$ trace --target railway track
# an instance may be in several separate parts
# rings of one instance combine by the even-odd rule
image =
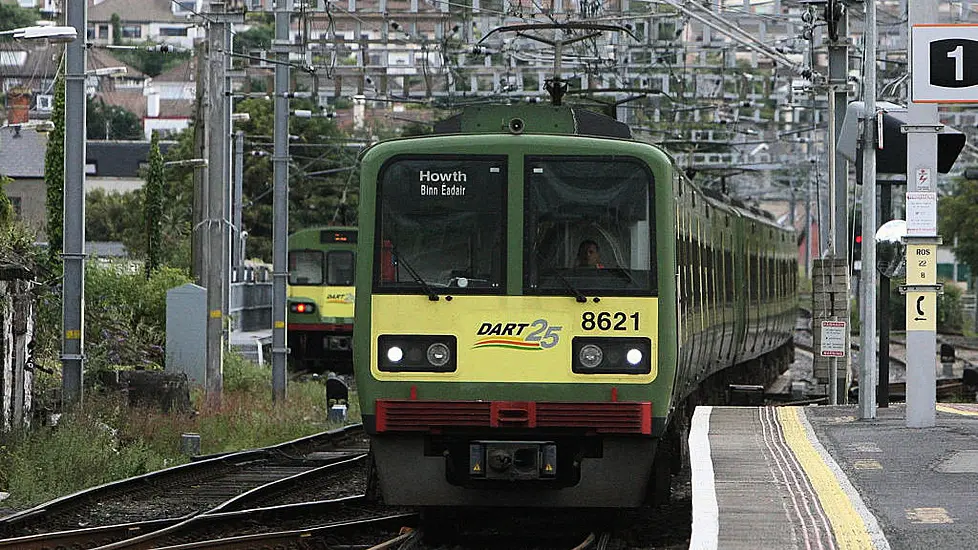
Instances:
[[[11,547],[12,541],[33,535],[104,528],[108,533],[126,531],[130,537],[157,530],[209,511],[228,506],[237,506],[243,509],[266,491],[269,502],[280,503],[296,499],[318,500],[336,484],[320,480],[329,477],[324,469],[346,462],[345,470],[355,469],[349,464],[356,464],[364,471],[362,456],[367,453],[367,439],[359,424],[270,447],[218,456],[89,489],[51,501],[0,520],[0,548]],[[338,484],[350,484],[348,478]],[[309,480],[320,479],[317,484]]]
[[[889,341],[889,391],[890,401],[902,402],[906,397],[906,342],[898,335],[892,335]],[[957,360],[960,364],[955,367],[955,373],[968,366],[978,363],[978,344],[953,335],[938,335],[938,344],[947,342],[953,344],[957,351]],[[796,327],[795,347],[811,354],[815,353],[810,324],[810,313],[802,309],[799,316],[799,321]],[[937,399],[951,399],[958,398],[969,390],[959,376],[949,378],[937,378]],[[791,403],[802,404],[828,402],[826,397],[817,398]],[[850,399],[858,399],[858,380],[854,380],[850,393]],[[856,358],[860,349],[858,341],[854,339],[849,347]]]

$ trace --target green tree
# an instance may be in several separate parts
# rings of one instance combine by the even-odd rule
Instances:
[[[0,3],[0,30],[9,30],[34,25],[41,17],[40,12],[35,9],[22,8],[14,4]],[[1,36],[0,41],[12,40],[11,36]]]
[[[65,129],[65,90],[63,74],[59,74],[56,79],[54,103],[51,118],[54,124],[54,130],[49,134],[45,158],[45,172],[47,223],[46,230],[48,242],[48,248],[52,265],[58,264],[63,246],[64,200],[64,151]]]
[[[358,173],[349,169],[355,166],[358,149],[347,146],[350,137],[339,130],[333,119],[322,117],[303,118],[291,117],[289,133],[298,137],[290,142],[289,191],[290,231],[324,223],[355,224],[358,193]],[[249,234],[246,253],[248,257],[271,261],[273,222],[273,168],[271,160],[272,143],[259,137],[248,139],[246,148],[251,154],[245,156],[243,191],[243,225]],[[272,102],[259,99],[248,99],[236,104],[236,112],[248,112],[251,119],[238,126],[247,136],[271,136],[274,128]],[[309,100],[292,100],[292,109],[316,109]]]
[[[86,135],[87,139],[141,140],[144,136],[141,120],[135,114],[120,106],[106,104],[100,99],[87,98]]]
[[[5,231],[10,228],[14,217],[13,206],[8,196],[7,196],[5,188],[12,180],[8,177],[0,173],[0,231]]]
[[[141,190],[127,193],[107,192],[101,189],[94,189],[86,194],[86,239],[92,241],[119,241],[125,245],[130,254],[138,257],[142,255],[145,238],[142,225],[142,211],[143,203]]]
[[[131,50],[120,50],[112,55],[150,77],[154,77],[169,69],[191,58],[191,52],[164,52],[145,49],[157,45],[152,42],[144,42],[142,48]]]
[[[121,23],[121,17],[116,13],[112,13],[110,17],[110,23],[112,26],[112,45],[118,45],[122,44]]]
[[[153,132],[149,154],[149,166],[144,193],[144,206],[143,210],[146,228],[146,277],[149,278],[153,271],[161,265],[162,249],[162,224],[165,178],[163,160],[159,147],[158,133]]]
[[[956,257],[962,262],[968,265],[972,273],[978,273],[978,181],[972,180],[960,180],[952,189],[950,194],[941,197],[938,205],[939,217],[939,230],[945,241],[954,243],[953,250]]]

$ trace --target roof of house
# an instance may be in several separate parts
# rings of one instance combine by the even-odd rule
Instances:
[[[18,43],[5,43],[0,52],[0,79],[9,78],[33,79],[54,78],[57,68],[57,64],[60,60],[63,48],[56,46],[27,45],[22,41]]]
[[[88,70],[113,67],[126,67],[126,72],[124,77],[128,79],[144,79],[148,77],[136,68],[120,60],[114,56],[107,50],[99,48],[88,48],[87,67]]]
[[[100,99],[107,105],[113,105],[121,107],[131,112],[141,119],[145,117],[147,113],[147,100],[142,91],[138,90],[111,90],[101,91],[96,94],[96,98]]]
[[[94,173],[89,172],[89,175],[96,177],[123,177],[130,178],[141,177],[140,170],[148,161],[150,141],[143,141],[88,140],[86,148],[86,164],[94,166]],[[164,154],[177,142],[167,141],[160,141],[160,151]]]
[[[44,161],[47,143],[47,135],[31,129],[23,129],[15,127],[0,127],[0,174],[15,178],[44,178]]]
[[[174,66],[153,78],[153,82],[194,82],[196,77],[194,67],[195,58],[188,58],[188,59]]]
[[[104,0],[96,3],[96,0],[89,0],[88,18],[90,22],[109,22],[113,13],[118,14],[121,21],[146,23],[157,22],[172,22],[191,23],[186,18],[174,15],[171,8],[171,0]]]

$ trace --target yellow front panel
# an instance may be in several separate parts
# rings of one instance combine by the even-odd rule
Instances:
[[[373,295],[371,309],[371,372],[377,380],[407,381],[561,383],[576,382],[619,384],[643,384],[651,382],[657,374],[658,299],[649,297],[632,298],[620,297],[602,298],[599,303],[577,303],[573,297],[454,296],[450,302],[443,296],[436,303],[423,296]],[[383,334],[449,334],[457,337],[458,369],[452,373],[393,373],[379,371],[377,340]],[[649,337],[651,341],[651,373],[639,375],[577,374],[572,372],[572,339],[576,336],[605,337]]]
[[[331,317],[350,318],[354,317],[355,287],[351,286],[288,286],[288,294],[290,298],[303,298],[315,301],[318,309],[317,314],[321,317]]]

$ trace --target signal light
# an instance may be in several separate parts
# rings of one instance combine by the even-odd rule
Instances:
[[[316,308],[315,304],[311,303],[291,303],[290,306],[290,311],[294,313],[306,314],[310,314],[315,312]]]
[[[857,244],[861,244],[862,242],[862,237],[861,235],[857,235],[855,238],[856,245]]]

